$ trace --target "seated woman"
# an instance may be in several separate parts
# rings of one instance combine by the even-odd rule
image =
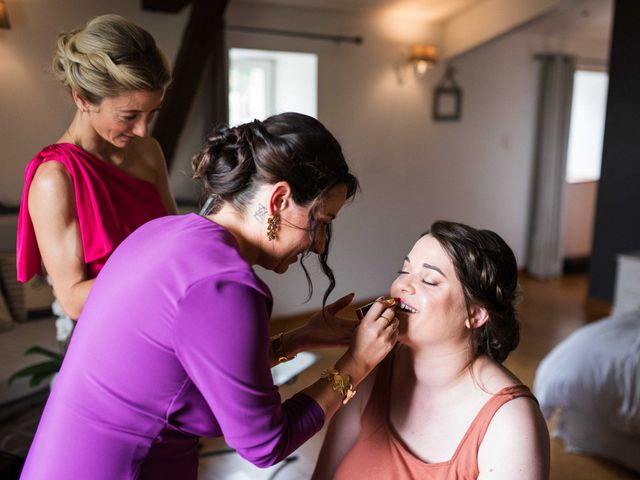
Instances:
[[[516,260],[512,251],[498,235],[488,230],[478,230],[462,224],[438,221],[415,243],[391,287],[391,295],[401,299],[395,316],[400,322],[397,346],[359,388],[358,396],[335,416],[329,427],[314,474],[313,479],[477,479],[545,479],[549,473],[549,437],[546,425],[535,399],[529,389],[501,364],[519,342],[519,327],[514,306],[518,291]]]

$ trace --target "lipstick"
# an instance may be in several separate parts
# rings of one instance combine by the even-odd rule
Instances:
[[[377,302],[375,301],[362,306],[356,310],[356,314],[359,320],[363,318],[371,307],[373,305]],[[395,297],[388,297],[381,300],[385,305],[386,308],[394,307],[400,303],[400,299]]]

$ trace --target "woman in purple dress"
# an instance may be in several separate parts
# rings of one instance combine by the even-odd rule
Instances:
[[[299,329],[269,339],[269,323],[272,301],[268,287],[253,273],[253,264],[282,274],[299,259],[315,252],[330,282],[325,301],[335,282],[327,261],[332,221],[357,189],[357,180],[349,171],[338,141],[315,119],[290,112],[233,128],[215,130],[193,162],[194,177],[201,181],[210,209],[203,215],[170,216],[150,221],[127,238],[114,252],[99,275],[85,305],[72,342],[45,409],[22,474],[22,479],[195,479],[197,475],[197,440],[199,436],[224,436],[227,443],[253,464],[263,467],[278,463],[314,434],[355,392],[355,388],[395,345],[398,323],[391,308],[378,301],[357,327],[334,316],[352,300],[350,296],[337,300]],[[316,382],[282,403],[269,368],[305,349],[348,343],[347,352]]]

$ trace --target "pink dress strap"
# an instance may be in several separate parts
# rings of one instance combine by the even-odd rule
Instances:
[[[41,150],[27,165],[18,221],[16,256],[17,277],[19,281],[25,282],[35,275],[42,275],[41,258],[28,208],[29,188],[39,166],[48,161],[57,161],[65,166],[72,178],[79,226],[82,239],[83,254],[89,277],[94,279],[115,248],[132,232],[141,225],[152,219],[167,215],[160,194],[153,183],[133,177],[113,165],[98,158],[75,145],[63,143],[48,146]]]

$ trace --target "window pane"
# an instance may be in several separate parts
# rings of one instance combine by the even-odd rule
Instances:
[[[243,49],[233,48],[229,50],[229,124],[236,125],[257,119],[261,120],[269,116],[287,111],[293,111],[317,117],[317,55],[304,53]]]
[[[230,70],[229,89],[229,118],[231,126],[252,121],[256,119],[263,119],[270,115],[272,109],[270,103],[272,96],[273,64],[270,60],[248,59],[237,59]]]
[[[566,180],[571,183],[599,180],[600,175],[608,83],[608,74],[603,72],[583,71],[576,71],[574,78],[574,85],[569,135]]]

